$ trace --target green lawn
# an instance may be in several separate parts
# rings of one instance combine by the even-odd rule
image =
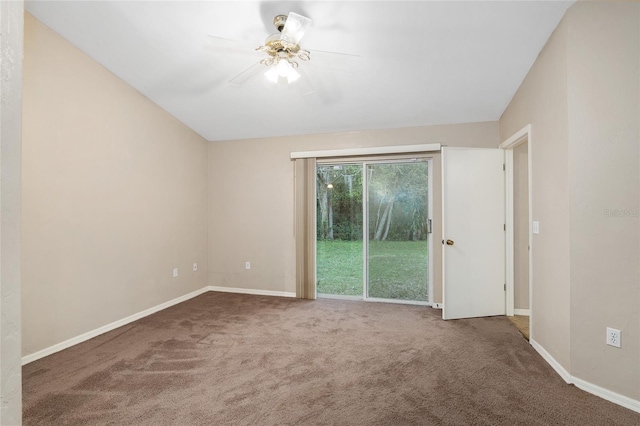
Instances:
[[[427,301],[428,258],[426,241],[371,241],[369,251],[369,297]],[[317,265],[318,293],[340,295],[349,295],[362,296],[363,282],[362,241],[317,241]]]

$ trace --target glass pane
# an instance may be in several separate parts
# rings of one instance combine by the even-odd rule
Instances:
[[[318,165],[316,174],[317,194],[317,253],[316,257],[317,293],[322,294],[363,296],[363,216],[362,165],[337,164],[335,165]]]
[[[367,164],[368,201],[368,297],[420,301],[428,301],[428,246],[427,242],[428,200],[428,162],[412,162],[406,163]]]

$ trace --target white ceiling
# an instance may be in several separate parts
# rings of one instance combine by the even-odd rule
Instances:
[[[548,1],[535,2],[515,1],[411,1],[407,2],[351,1],[246,2],[242,1],[26,1],[26,10],[208,140],[222,140],[498,120],[565,11],[574,2]],[[273,16],[291,11],[310,17],[314,23],[301,42],[303,48],[361,55],[357,61],[333,63],[340,66],[322,67],[312,61],[302,64],[316,90],[305,97],[293,86],[273,87],[260,77],[241,87],[231,86],[227,81],[262,58],[253,49],[264,42],[266,36],[276,31],[272,24]],[[243,42],[232,48],[206,36],[207,34]]]

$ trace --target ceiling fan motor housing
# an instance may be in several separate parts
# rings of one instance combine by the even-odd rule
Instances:
[[[274,19],[273,23],[279,32],[282,32],[287,20],[287,16],[285,15],[277,15]]]
[[[285,51],[289,52],[294,55],[300,50],[300,46],[296,44],[296,45],[285,44],[281,39],[279,34],[272,34],[266,38],[265,43],[269,50],[276,53],[281,52],[285,52]]]

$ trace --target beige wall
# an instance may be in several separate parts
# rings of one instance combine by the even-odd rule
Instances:
[[[573,375],[640,401],[640,103],[640,3],[581,2],[569,10],[567,17],[570,21],[568,45],[569,88],[569,147],[571,242],[571,370]],[[604,345],[606,326],[622,330],[622,349],[617,349]],[[606,211],[623,211],[623,216],[607,216]]]
[[[556,29],[534,64],[500,120],[501,140],[506,139],[528,124],[532,124],[532,172],[533,220],[540,221],[540,234],[534,235],[532,248],[533,264],[533,296],[532,338],[542,345],[551,355],[568,370],[570,361],[569,280],[569,218],[568,131],[566,49],[567,23],[564,19]]]
[[[23,124],[23,287],[23,355],[29,354],[196,290],[207,285],[207,142],[118,78],[30,16],[25,16],[25,40]],[[180,277],[172,279],[173,267],[179,267]],[[192,272],[192,262],[199,262],[199,272]]]
[[[514,308],[529,310],[529,228],[528,224],[529,220],[528,160],[528,143],[524,143],[513,149],[514,203]]]
[[[636,400],[640,400],[640,268],[640,220],[636,214],[640,209],[640,127],[640,3],[576,2],[567,12],[500,120],[501,135],[504,139],[528,123],[532,123],[533,197],[533,220],[540,220],[540,234],[533,236],[533,337],[573,376]],[[606,326],[622,329],[622,349],[616,349],[605,345]],[[607,217],[606,210],[628,212],[619,217]]]
[[[0,91],[1,95],[0,108],[0,425],[19,425],[22,419],[21,370],[21,326],[20,267],[21,177],[21,105],[22,83],[23,21],[23,3],[18,1],[7,2],[0,1]]]
[[[439,143],[450,146],[497,147],[499,140],[497,122],[479,123],[359,132],[245,140],[211,143],[209,147],[209,285],[276,291],[295,292],[294,260],[293,185],[293,163],[290,159],[290,152],[297,151],[367,147],[427,143]],[[441,188],[440,173],[440,157],[437,153],[434,157],[434,202],[439,202],[434,207],[434,295],[437,303],[441,301],[441,230],[439,201]],[[252,270],[244,270],[245,261],[251,261]]]

